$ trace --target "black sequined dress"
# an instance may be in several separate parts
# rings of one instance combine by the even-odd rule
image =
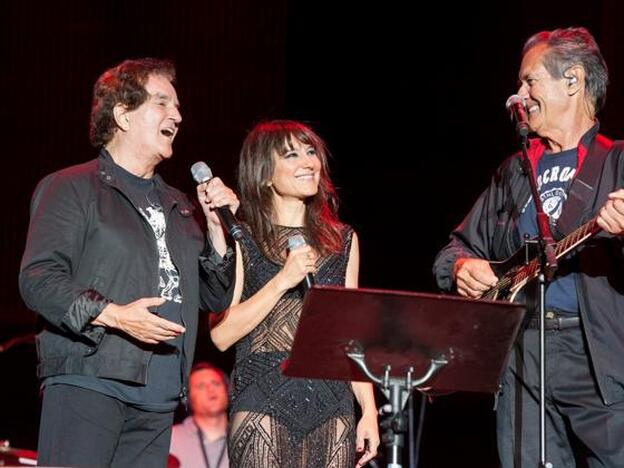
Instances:
[[[280,374],[280,364],[289,354],[302,308],[302,294],[300,288],[295,288],[282,296],[275,306],[258,326],[236,344],[236,360],[233,371],[230,407],[231,415],[228,447],[231,467],[305,468],[322,467],[342,468],[355,466],[355,432],[353,396],[349,382],[292,378]],[[271,261],[260,250],[247,230],[241,243],[245,279],[241,302],[252,296],[280,271],[283,265]],[[353,233],[351,228],[345,227],[343,234],[344,241],[341,253],[324,256],[317,261],[316,284],[343,286]],[[304,233],[301,228],[279,227],[279,250],[285,250],[290,236]]]

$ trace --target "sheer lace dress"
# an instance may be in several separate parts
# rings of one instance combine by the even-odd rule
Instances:
[[[289,354],[302,307],[302,293],[298,287],[284,295],[261,323],[236,344],[236,359],[232,376],[230,435],[228,441],[230,462],[233,467],[309,468],[316,467],[353,467],[355,462],[355,429],[352,391],[348,382],[291,378],[280,375],[280,364]],[[279,272],[282,266],[268,259],[259,249],[246,230],[241,245],[245,275],[245,281],[241,302],[254,294]],[[317,284],[344,286],[345,276],[353,231],[346,226],[342,252],[319,258],[315,278]],[[285,250],[290,236],[303,233],[301,228],[279,227],[279,246],[281,251]]]

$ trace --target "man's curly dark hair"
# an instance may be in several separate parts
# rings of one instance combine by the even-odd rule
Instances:
[[[175,67],[171,61],[151,58],[139,59],[127,60],[116,66],[107,70],[99,77],[94,86],[90,123],[90,142],[95,147],[101,147],[105,145],[112,139],[117,127],[113,112],[115,105],[122,104],[129,110],[133,110],[137,108],[147,100],[148,94],[144,87],[150,75],[162,75],[175,84]]]

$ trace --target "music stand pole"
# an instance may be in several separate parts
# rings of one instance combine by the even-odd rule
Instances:
[[[404,434],[406,430],[406,424],[404,411],[405,405],[413,389],[422,387],[436,375],[449,361],[443,357],[431,359],[429,367],[423,376],[415,380],[412,379],[413,367],[407,367],[405,378],[390,377],[391,365],[385,365],[383,378],[373,374],[368,367],[362,345],[352,340],[345,348],[345,353],[373,383],[377,385],[389,402],[391,409],[386,415],[380,425],[385,429],[383,440],[387,448],[388,460],[387,468],[402,468],[401,459],[401,450],[404,445]]]

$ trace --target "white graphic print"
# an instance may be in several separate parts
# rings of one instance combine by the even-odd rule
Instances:
[[[537,181],[538,191],[542,189],[542,184],[546,184],[556,182],[565,183],[572,179],[577,169],[569,167],[565,167],[562,169],[558,166],[554,166],[550,169],[546,169],[543,174],[541,174],[537,177]]]
[[[543,209],[546,214],[553,220],[557,220],[561,213],[563,204],[566,200],[567,196],[566,192],[561,188],[557,187],[546,191],[539,196],[541,200]]]
[[[160,206],[156,207],[151,206],[144,209],[140,209],[141,214],[146,218],[153,230],[157,241],[157,246],[159,254],[159,284],[160,296],[170,301],[181,303],[182,299],[179,288],[179,274],[176,267],[173,263],[165,241],[165,236],[166,224],[164,214]]]
[[[542,190],[542,184],[557,183],[564,185],[562,186],[550,188],[540,193],[540,198],[544,212],[555,222],[560,217],[563,205],[568,196],[563,186],[572,179],[576,171],[574,167],[566,167],[554,166],[546,170],[537,177],[538,190]],[[532,196],[530,196],[527,202],[521,210],[522,214],[532,202]]]

